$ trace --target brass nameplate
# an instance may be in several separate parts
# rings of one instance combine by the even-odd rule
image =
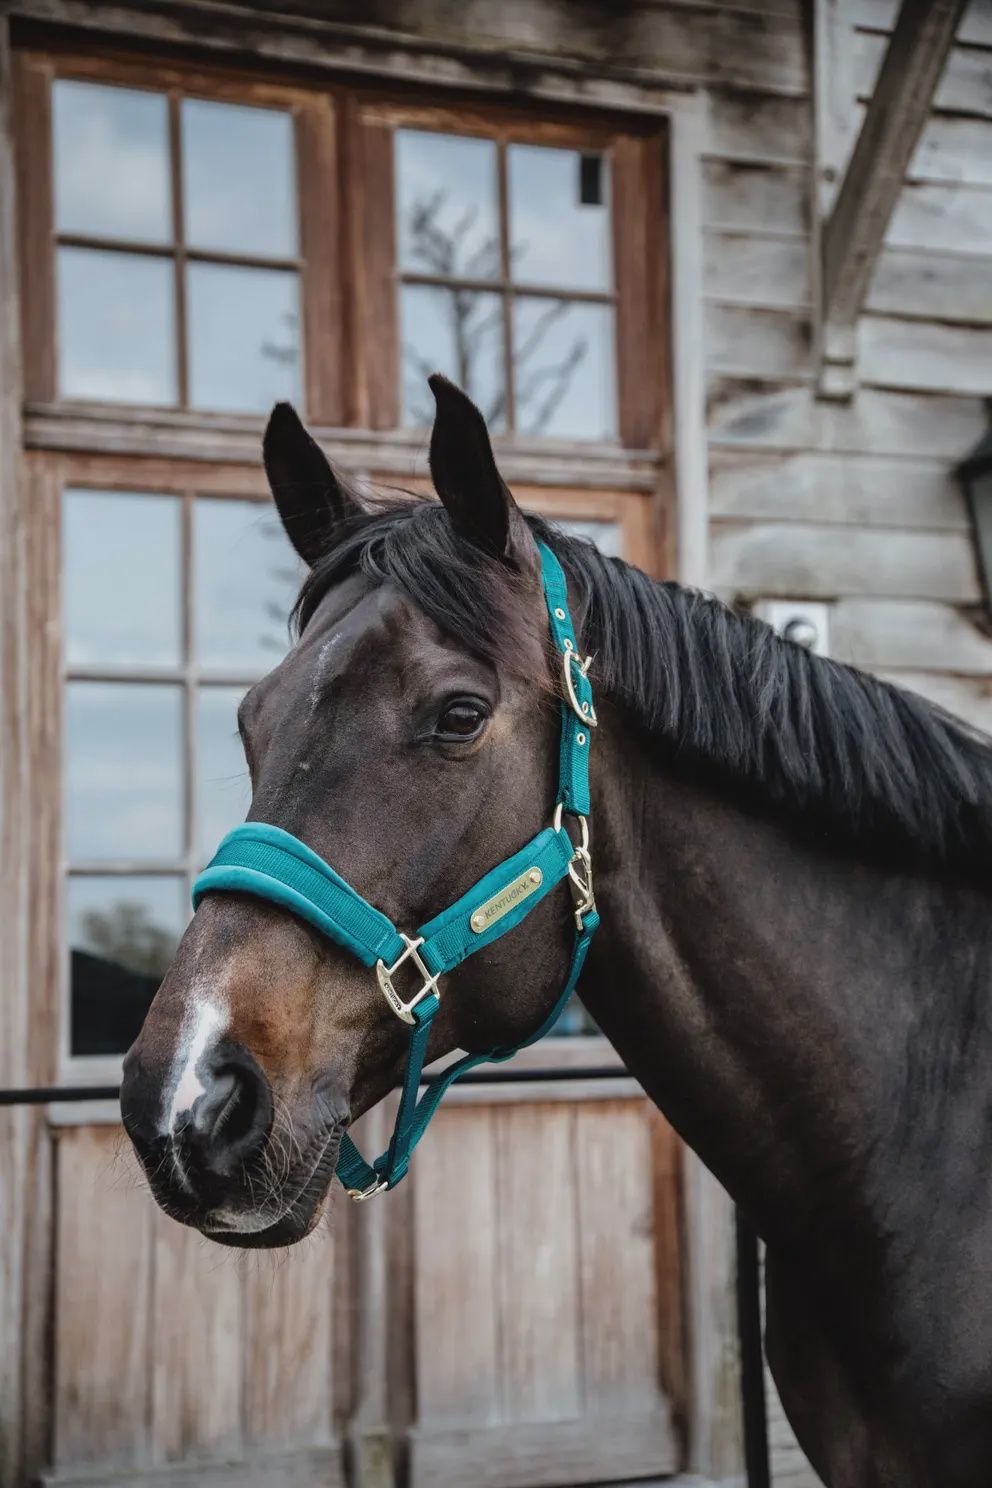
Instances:
[[[530,868],[514,880],[509,885],[479,907],[470,917],[470,924],[474,933],[481,933],[487,930],[523,901],[529,897],[539,889],[543,880],[543,874],[539,868]]]

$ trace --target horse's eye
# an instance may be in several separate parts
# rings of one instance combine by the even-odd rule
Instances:
[[[435,731],[435,738],[452,741],[471,739],[477,735],[488,717],[487,710],[478,702],[468,699],[459,699],[448,704],[438,719]]]

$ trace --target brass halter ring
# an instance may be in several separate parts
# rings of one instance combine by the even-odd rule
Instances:
[[[582,659],[567,638],[562,658],[562,681],[567,702],[579,720],[592,728],[597,727],[598,721],[595,709],[591,701],[580,702],[576,694],[572,672],[573,666],[577,666],[582,678],[586,677],[593,659],[592,655]]]

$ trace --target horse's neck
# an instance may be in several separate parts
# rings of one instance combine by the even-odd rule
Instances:
[[[594,804],[596,888],[602,923],[584,987],[584,998],[598,1024],[685,1138],[758,1221],[767,1236],[821,1224],[841,1192],[870,1209],[891,1163],[931,1124],[924,1106],[933,1096],[933,1063],[945,1061],[951,1082],[986,1079],[992,1056],[988,902],[983,896],[821,852],[775,824],[735,807],[730,796],[666,776],[638,746],[605,739]]]

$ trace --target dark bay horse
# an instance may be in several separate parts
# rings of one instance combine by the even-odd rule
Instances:
[[[830,1488],[986,1488],[992,1480],[992,745],[920,699],[786,643],[764,625],[673,583],[662,584],[519,511],[498,474],[482,417],[458,389],[438,377],[430,469],[441,502],[358,503],[285,404],[275,410],[265,436],[265,465],[287,533],[311,568],[297,607],[299,637],[286,659],[246,697],[238,717],[253,784],[251,816],[299,836],[398,924],[420,924],[548,823],[557,773],[558,697],[539,585],[535,535],[559,555],[595,684],[600,716],[592,773],[596,893],[602,922],[579,988],[586,1006],[648,1093],[749,1214],[768,1246],[768,1353],[798,1439]],[[344,1127],[395,1085],[408,1044],[367,969],[287,911],[248,896],[217,892],[202,901],[126,1062],[122,1115],[159,1200],[174,1216],[229,1246],[279,1246],[298,1240],[318,1222]],[[569,956],[573,916],[567,894],[551,894],[505,938],[445,977],[430,1057],[520,1041],[553,1006]]]

